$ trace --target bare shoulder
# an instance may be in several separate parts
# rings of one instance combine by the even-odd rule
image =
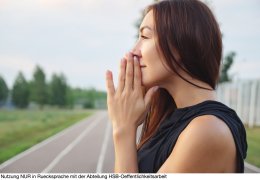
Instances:
[[[229,128],[226,123],[222,120],[212,115],[205,115],[194,118],[189,124],[180,135],[173,150],[171,154],[160,170],[160,172],[235,172],[236,149],[233,137],[231,132]]]
[[[185,140],[188,136],[191,141],[199,141],[208,142],[210,146],[211,145],[218,145],[218,147],[224,146],[227,147],[226,143],[230,143],[230,141],[233,141],[233,137],[231,131],[225,122],[217,117],[212,115],[202,115],[204,116],[200,116],[193,119],[180,135],[180,138],[184,140]],[[191,140],[190,137],[194,137]]]
[[[214,164],[222,171],[224,171],[234,164],[236,163],[234,162],[236,155],[236,148],[233,136],[231,131],[227,124],[222,120],[215,116],[211,115],[204,115],[196,118],[192,120],[190,124],[188,125],[180,136],[179,140],[181,145],[180,148],[184,147],[184,144],[187,144],[189,142],[195,146],[190,146],[190,150],[194,151],[197,155],[206,159],[206,158]]]

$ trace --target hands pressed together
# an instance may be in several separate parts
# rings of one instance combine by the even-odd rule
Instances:
[[[150,101],[153,94],[158,88],[157,86],[149,89],[146,94],[143,92],[142,81],[141,83],[142,76],[141,72],[140,63],[137,57],[130,52],[126,54],[124,58],[121,60],[120,69],[118,80],[118,87],[115,89],[112,72],[108,70],[106,74],[107,97],[107,101],[109,117],[112,122],[113,132],[116,133],[120,133],[127,134],[127,132],[132,130],[136,131],[137,127],[142,123],[143,118],[142,118],[146,111],[149,106]]]
[[[143,90],[142,83],[142,76],[141,72],[140,63],[136,56],[131,53],[127,53],[121,61],[120,67],[120,71],[118,81],[118,86],[115,90],[112,73],[111,71],[107,71],[106,75],[107,97],[107,101],[109,117],[112,123],[113,131],[113,136],[115,152],[115,167],[114,169],[115,173],[119,173],[128,172],[134,173],[138,172],[137,152],[136,145],[136,132],[138,125],[140,125],[145,116],[151,100],[153,94],[158,87],[154,87],[149,89],[146,94]]]

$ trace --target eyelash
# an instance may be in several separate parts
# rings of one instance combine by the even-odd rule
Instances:
[[[148,37],[141,35],[140,37],[144,39],[148,39]]]

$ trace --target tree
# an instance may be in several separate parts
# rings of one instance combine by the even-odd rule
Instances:
[[[73,100],[75,104],[75,105],[79,105],[84,108],[91,108],[89,109],[96,108],[101,108],[105,109],[106,107],[106,92],[103,91],[99,91],[93,88],[86,89],[76,88],[72,88],[71,91],[73,95]]]
[[[227,54],[224,59],[223,63],[221,67],[221,71],[219,83],[228,82],[232,80],[228,73],[228,72],[230,69],[234,61],[234,58],[236,54],[235,52],[231,52]]]
[[[53,105],[58,105],[60,107],[64,107],[66,105],[67,95],[67,85],[65,76],[63,74],[59,75],[53,74],[50,84],[50,104]]]
[[[19,72],[17,77],[13,86],[12,93],[12,100],[15,105],[19,108],[26,108],[28,106],[29,102],[29,97],[30,93],[29,90],[29,86],[27,82],[22,73],[23,72]]]
[[[0,74],[0,105],[1,103],[5,103],[5,102],[8,96],[8,88],[5,82],[5,81],[1,76]]]
[[[68,84],[67,86],[66,101],[66,106],[69,108],[73,108],[74,106],[74,101],[73,90]]]
[[[38,66],[37,65],[33,75],[33,79],[30,86],[31,86],[31,99],[40,105],[40,109],[42,109],[44,104],[46,104],[48,99],[47,89],[47,85],[45,81],[45,74],[41,67]]]

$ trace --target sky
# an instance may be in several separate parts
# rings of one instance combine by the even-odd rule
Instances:
[[[0,74],[5,80],[9,88],[12,88],[15,79],[19,71],[22,71],[28,81],[30,80],[37,64],[42,67],[49,82],[53,73],[61,73],[65,74],[68,83],[73,87],[89,88],[91,87],[101,90],[105,90],[105,73],[107,69],[112,70],[114,74],[115,83],[117,83],[118,68],[120,59],[132,48],[136,40],[137,30],[135,26],[136,21],[140,18],[142,10],[154,0],[0,0]],[[236,80],[247,79],[260,79],[260,0],[206,0],[216,17],[223,35],[224,55],[232,51],[236,52],[235,62],[230,71],[231,76]]]

